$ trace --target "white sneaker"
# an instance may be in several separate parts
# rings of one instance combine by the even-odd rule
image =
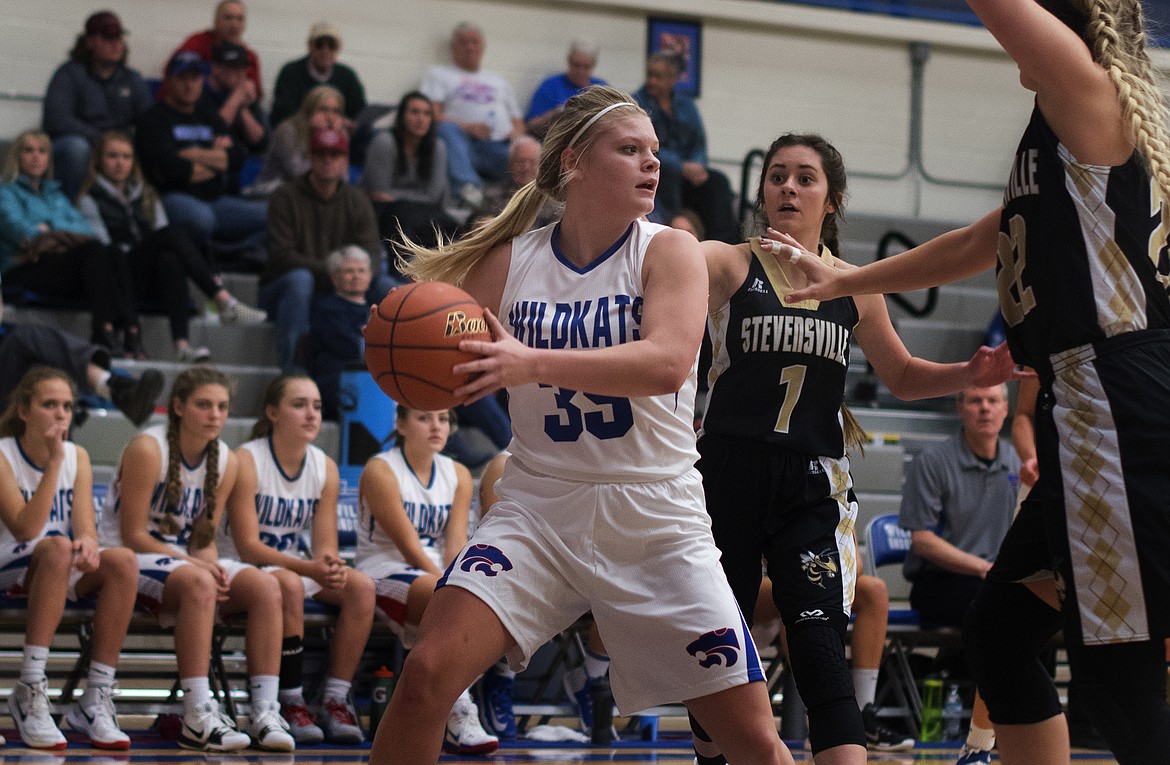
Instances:
[[[205,362],[209,360],[211,356],[211,352],[207,347],[188,344],[179,349],[177,354],[179,362],[191,364]]]
[[[70,706],[64,717],[72,729],[85,735],[94,747],[102,749],[125,750],[130,747],[130,738],[118,726],[115,708],[112,699],[113,687],[100,686],[87,689],[78,702]]]
[[[315,723],[311,713],[303,702],[295,704],[281,704],[281,714],[289,727],[289,731],[297,744],[304,745],[321,743],[325,737],[323,730]]]
[[[236,300],[219,310],[220,324],[260,324],[267,320],[267,312],[250,306]]]
[[[480,723],[478,709],[465,690],[453,707],[447,721],[443,745],[443,749],[450,753],[466,755],[490,754],[499,748],[499,739],[485,732]]]
[[[324,733],[325,740],[334,744],[347,744],[354,745],[362,743],[364,736],[358,722],[356,712],[348,701],[341,701],[334,699],[324,699],[318,713],[318,721]]]
[[[177,743],[183,748],[210,751],[233,751],[245,748],[252,742],[249,736],[238,731],[232,721],[221,712],[217,702],[213,700],[193,711],[185,714]]]
[[[39,749],[64,749],[67,745],[67,741],[52,719],[46,688],[46,681],[42,679],[36,683],[28,684],[18,681],[8,699],[8,707],[16,725],[20,739],[27,747]]]
[[[268,702],[253,702],[252,707],[251,722],[247,729],[248,734],[256,746],[263,749],[274,751],[293,751],[295,747],[295,741],[289,730],[288,724],[281,715],[279,702],[272,701]]]

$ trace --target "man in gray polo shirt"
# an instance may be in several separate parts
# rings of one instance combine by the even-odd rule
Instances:
[[[999,435],[1009,410],[1005,385],[982,388],[968,388],[959,394],[957,407],[962,423],[962,433],[936,447],[925,449],[910,466],[904,487],[899,524],[911,532],[911,550],[904,563],[904,575],[912,582],[911,603],[927,625],[960,627],[965,613],[994,560],[1014,516],[1020,462],[1010,443]]]

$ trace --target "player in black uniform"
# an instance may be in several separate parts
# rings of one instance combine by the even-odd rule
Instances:
[[[808,708],[811,748],[818,763],[864,763],[866,739],[843,648],[857,569],[853,528],[858,510],[848,494],[852,484],[845,450],[849,435],[842,412],[850,337],[854,335],[880,377],[895,395],[907,399],[939,396],[970,386],[992,385],[1014,376],[1007,348],[982,348],[966,363],[939,364],[912,357],[894,332],[883,297],[875,296],[784,304],[782,297],[802,275],[751,241],[735,246],[709,240],[703,244],[709,275],[709,329],[713,345],[710,389],[699,446],[706,499],[723,565],[744,614],[751,614],[761,580],[761,554],[766,560],[776,602],[786,627],[789,653],[797,685]],[[841,154],[820,136],[786,134],[775,141],[767,152],[757,194],[758,224],[786,232],[804,247],[831,261],[837,248],[837,222],[845,196],[846,176]],[[696,729],[699,765],[724,762]]]
[[[816,287],[799,291],[793,299],[909,289],[952,281],[996,265],[1002,313],[1015,359],[1038,370],[1041,387],[1035,416],[1039,476],[968,616],[965,636],[1005,763],[1068,763],[1067,731],[1054,687],[1036,660],[1036,651],[1062,626],[1073,673],[1097,726],[1121,764],[1166,762],[1170,739],[1162,638],[1170,634],[1170,502],[1170,259],[1167,252],[1170,188],[1165,106],[1146,47],[1141,5],[1137,0],[967,0],[1020,69],[1020,83],[1036,93],[1034,113],[1017,150],[1002,207],[979,221],[897,257],[852,272],[823,268],[805,247],[777,233],[771,249],[792,259]],[[1041,608],[1037,594],[1054,608]]]

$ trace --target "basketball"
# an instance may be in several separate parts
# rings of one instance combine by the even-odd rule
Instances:
[[[459,349],[459,342],[465,339],[491,341],[491,336],[482,309],[471,296],[461,289],[447,283],[431,281],[414,283],[393,288],[374,310],[364,331],[366,367],[381,389],[397,402],[412,409],[431,411],[451,408],[458,403],[452,392],[470,381],[471,375],[453,373],[453,366],[479,357]]]

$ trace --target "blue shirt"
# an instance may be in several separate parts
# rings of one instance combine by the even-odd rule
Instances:
[[[38,191],[34,191],[30,180],[22,174],[14,180],[0,185],[0,271],[7,271],[13,264],[11,260],[21,250],[21,243],[42,233],[39,228],[40,224],[45,224],[53,231],[62,231],[91,236],[95,235],[83,215],[72,205],[56,180],[47,180],[40,183]]]
[[[693,100],[688,96],[674,91],[671,96],[672,113],[668,114],[643,86],[633,93],[634,100],[649,114],[660,145],[659,158],[664,165],[679,168],[686,162],[693,162],[706,166],[708,162],[706,138],[702,119]]]
[[[524,118],[527,121],[543,115],[551,110],[561,106],[571,97],[584,89],[571,82],[566,72],[547,77],[538,87],[532,97],[530,105]],[[591,76],[589,85],[607,85],[606,81]]]

